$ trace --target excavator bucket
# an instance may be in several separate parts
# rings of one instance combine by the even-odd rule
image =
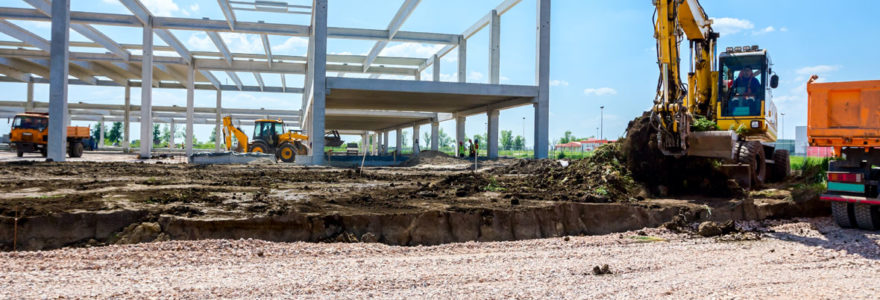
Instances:
[[[691,156],[715,158],[728,159],[732,159],[737,139],[737,134],[733,131],[728,130],[726,131],[713,131],[691,132],[687,139],[688,144],[687,155]]]

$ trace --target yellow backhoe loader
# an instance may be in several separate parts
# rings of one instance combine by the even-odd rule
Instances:
[[[276,157],[284,162],[294,162],[296,155],[308,155],[308,147],[303,143],[310,138],[294,130],[286,130],[283,121],[279,120],[262,119],[254,121],[254,129],[253,140],[249,141],[248,136],[239,128],[233,125],[232,116],[225,116],[223,119],[223,126],[222,131],[227,151],[233,151],[232,137],[238,141],[234,152],[255,153],[261,153],[274,154]]]

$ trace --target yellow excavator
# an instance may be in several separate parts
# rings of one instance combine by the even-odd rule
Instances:
[[[788,150],[777,150],[771,143],[776,142],[777,124],[777,110],[771,99],[771,89],[777,88],[779,79],[773,71],[771,61],[766,50],[753,45],[729,47],[719,55],[717,42],[720,35],[713,30],[711,22],[698,0],[655,0],[654,26],[660,75],[654,103],[648,114],[657,138],[650,143],[666,156],[680,157],[687,156],[721,158],[728,175],[747,187],[757,187],[768,181],[780,181],[790,174]],[[690,55],[684,58],[690,62],[686,83],[681,81],[683,71],[679,66],[682,56],[679,50],[683,41],[689,45]]]
[[[232,116],[225,116],[223,119],[223,126],[222,130],[225,143],[226,150],[233,151],[232,137],[237,140],[236,152],[253,153],[261,153],[274,154],[276,157],[284,162],[295,162],[295,155],[308,155],[308,147],[303,143],[310,138],[302,133],[294,130],[286,130],[283,121],[279,120],[263,119],[255,120],[253,140],[249,141],[248,136],[239,128],[233,125]]]

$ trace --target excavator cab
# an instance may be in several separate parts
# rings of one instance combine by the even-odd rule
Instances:
[[[766,50],[760,49],[756,46],[746,46],[744,47],[730,47],[724,52],[719,55],[719,76],[717,120],[718,127],[723,130],[732,130],[736,131],[748,139],[767,142],[776,142],[776,108],[771,99],[771,89],[776,87],[778,83],[778,78],[771,69],[772,64]]]

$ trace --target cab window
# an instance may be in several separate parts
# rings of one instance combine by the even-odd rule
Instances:
[[[749,116],[757,116],[761,114],[762,105],[765,99],[765,65],[763,61],[763,56],[753,56],[737,57],[726,57],[721,63],[720,94],[721,100],[721,115],[730,117]]]
[[[13,129],[35,129],[39,131],[42,131],[47,128],[48,124],[48,119],[44,118],[40,118],[25,116],[18,116],[14,118],[12,126]]]
[[[275,135],[277,135],[279,136],[284,134],[284,128],[283,124],[278,123],[274,123],[275,127],[274,125],[275,131]]]

